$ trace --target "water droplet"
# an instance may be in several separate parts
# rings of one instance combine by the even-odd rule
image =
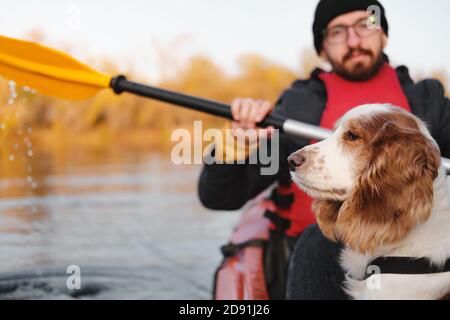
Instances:
[[[34,189],[38,188],[37,187],[36,181],[35,183],[34,180],[31,184],[31,187]]]
[[[32,183],[33,181],[33,177],[31,176],[27,176],[27,181],[28,183]]]
[[[29,139],[30,138],[26,137],[23,139],[24,144],[28,147],[27,148],[31,149],[32,148],[32,144]]]
[[[10,96],[8,100],[8,104],[10,105],[14,103],[16,98],[17,98],[16,85],[17,84],[13,81],[11,79],[8,83],[9,86]]]
[[[5,124],[0,124],[0,130],[6,129],[4,128],[6,127]]]
[[[28,156],[31,157],[33,156],[33,151],[32,150],[28,150],[27,153]]]
[[[14,161],[15,160],[15,156],[11,154],[11,156],[10,154],[8,158],[10,161]]]
[[[32,132],[32,127],[28,127],[27,130],[27,131],[30,135]]]

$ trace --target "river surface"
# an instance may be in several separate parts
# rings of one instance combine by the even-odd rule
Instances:
[[[101,156],[82,151],[72,153],[63,161],[58,161],[44,154],[35,154],[32,163],[24,163],[31,175],[0,179],[0,299],[210,299],[214,272],[221,259],[219,247],[226,242],[239,217],[237,212],[215,212],[203,209],[197,197],[196,187],[200,166],[177,166],[159,154],[121,150],[114,153],[103,152]],[[69,277],[80,274],[79,281]]]
[[[226,243],[239,217],[239,212],[213,212],[202,207],[198,200],[196,190],[198,177],[201,167],[197,165],[174,165],[164,152],[156,153],[119,148],[100,151],[75,149],[54,153],[36,150],[32,156],[16,154],[0,165],[0,180],[0,299],[210,299],[214,272],[221,259],[219,247]]]

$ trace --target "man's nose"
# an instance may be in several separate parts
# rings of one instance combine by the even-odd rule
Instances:
[[[361,40],[359,36],[356,33],[353,27],[348,29],[348,34],[347,43],[348,47],[353,48],[358,47],[360,44]]]
[[[306,161],[306,156],[305,158],[303,150],[302,150],[299,151],[294,153],[289,156],[287,160],[288,160],[290,171],[296,172],[294,171],[299,167]]]

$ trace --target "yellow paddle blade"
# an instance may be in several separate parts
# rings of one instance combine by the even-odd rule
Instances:
[[[0,75],[12,80],[20,84],[35,89],[40,93],[65,99],[84,99],[96,94],[99,90],[109,87],[111,76],[98,72],[68,55],[62,52],[31,42],[9,38],[0,35]]]

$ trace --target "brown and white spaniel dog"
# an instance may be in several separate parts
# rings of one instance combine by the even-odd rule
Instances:
[[[340,264],[347,274],[344,289],[354,299],[440,299],[450,294],[450,274],[448,270],[450,254],[450,203],[447,191],[445,172],[441,165],[440,150],[424,124],[416,117],[400,108],[376,104],[354,108],[337,122],[333,135],[328,139],[306,147],[292,154],[288,159],[293,181],[314,198],[313,208],[320,228],[324,235],[333,241],[338,241],[345,245],[340,257]],[[380,259],[394,260],[394,269],[404,267],[405,272],[384,272],[370,263]],[[414,265],[422,261],[421,267],[435,271],[414,273]]]

